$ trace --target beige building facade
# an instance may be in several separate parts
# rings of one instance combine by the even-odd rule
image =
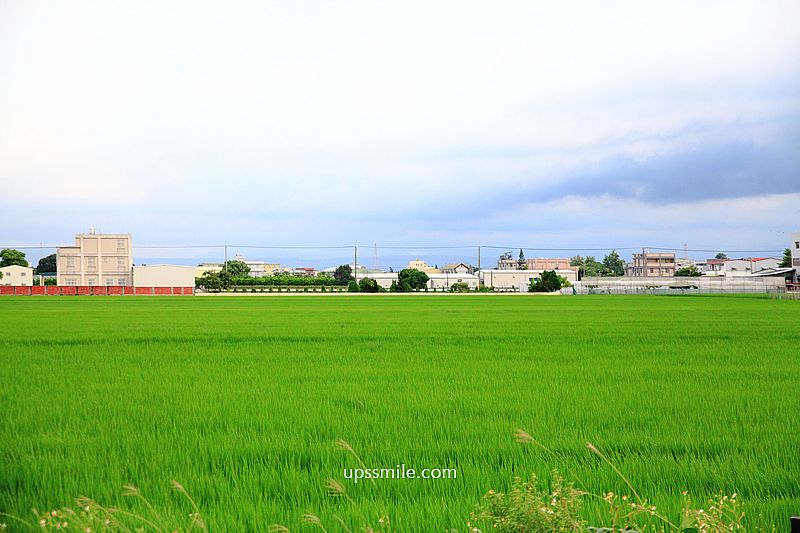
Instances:
[[[539,278],[544,270],[516,270],[494,269],[479,271],[481,282],[484,286],[491,287],[502,290],[518,290],[523,286],[528,286],[532,280]],[[556,274],[565,278],[570,282],[574,284],[577,280],[577,271],[570,269],[555,269]]]
[[[61,286],[131,286],[133,261],[132,250],[132,240],[130,234],[104,234],[96,233],[94,228],[90,228],[89,233],[76,235],[74,246],[61,247],[57,248],[57,284]]]
[[[133,266],[133,285],[136,287],[194,287],[195,283],[195,267],[190,266],[170,265],[143,265],[143,266]]]
[[[12,265],[0,268],[0,273],[2,273],[2,278],[0,278],[0,285],[5,286],[33,286],[33,268],[16,265]]]
[[[675,275],[676,267],[675,253],[634,253],[632,256],[632,261],[627,265],[625,273],[629,277],[670,277]]]

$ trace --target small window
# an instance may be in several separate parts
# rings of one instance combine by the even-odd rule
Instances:
[[[20,275],[22,277],[24,277],[28,274],[25,272],[21,272]]]
[[[87,285],[90,286],[94,286],[96,285],[96,281],[94,278],[90,278],[89,280],[88,278]]]
[[[126,279],[119,279],[118,281],[118,285],[121,286],[126,286]]]
[[[795,243],[795,247],[796,249],[800,249],[800,241],[796,241]]]
[[[105,284],[106,286],[110,286],[114,285],[114,280],[109,278],[105,280]]]

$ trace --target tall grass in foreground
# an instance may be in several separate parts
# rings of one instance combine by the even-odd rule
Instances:
[[[118,492],[126,484],[134,483],[168,524],[185,524],[192,509],[169,488],[170,479],[184,480],[211,531],[258,530],[278,522],[294,531],[317,526],[303,522],[303,514],[314,514],[330,531],[339,530],[337,516],[351,528],[389,518],[393,531],[461,530],[487,490],[509,495],[516,477],[550,487],[555,469],[581,490],[597,494],[631,494],[623,479],[582,444],[591,441],[664,516],[680,517],[684,489],[701,503],[723,491],[747,502],[745,528],[783,523],[800,508],[798,435],[800,431],[800,395],[794,394],[800,375],[796,336],[800,310],[797,302],[750,298],[693,297],[481,298],[460,297],[420,298],[398,296],[387,298],[276,299],[266,298],[0,299],[0,511],[26,518],[32,509],[59,509],[82,493],[105,505],[149,517],[147,504]],[[342,470],[355,460],[330,444],[343,436],[369,467],[405,465],[459,469],[456,480],[383,480],[355,485],[341,480]],[[507,436],[516,427],[525,427],[556,454],[533,453]],[[581,516],[589,524],[604,524],[608,504],[591,497],[581,505]],[[339,479],[348,497],[329,497],[328,479]]]

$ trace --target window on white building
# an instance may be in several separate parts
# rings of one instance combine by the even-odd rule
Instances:
[[[121,286],[126,286],[127,282],[127,280],[125,279],[119,279],[118,281],[118,285]]]
[[[93,278],[89,278],[87,281],[87,285],[90,286],[95,286],[96,284],[96,279]]]
[[[114,284],[114,280],[110,278],[107,278],[105,281],[105,285],[108,286],[113,286]]]

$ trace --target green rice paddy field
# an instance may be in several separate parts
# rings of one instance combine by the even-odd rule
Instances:
[[[506,490],[515,476],[547,475],[554,468],[593,493],[627,492],[618,475],[584,445],[592,441],[662,511],[677,519],[684,489],[699,501],[721,490],[744,501],[748,525],[773,524],[787,531],[789,515],[800,514],[800,302],[746,297],[593,296],[583,297],[485,296],[188,297],[2,297],[0,304],[0,511],[35,521],[31,511],[72,505],[81,494],[146,515],[145,504],[122,494],[123,484],[136,484],[161,516],[183,521],[192,508],[169,487],[172,479],[185,485],[212,530],[263,530],[275,522],[303,531],[302,514],[316,513],[330,532],[340,530],[335,514],[355,530],[384,516],[398,531],[466,531],[470,512],[488,489]],[[355,456],[336,447],[336,438],[347,441],[368,467],[457,468],[456,480],[381,480],[356,484],[344,478],[342,469],[360,466]],[[516,428],[524,429],[556,454],[513,441]],[[329,477],[341,481],[349,497],[330,497],[324,488]],[[597,508],[589,506],[586,518],[601,521]]]

